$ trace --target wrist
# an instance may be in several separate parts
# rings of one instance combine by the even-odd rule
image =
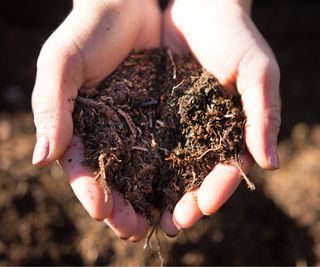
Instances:
[[[249,16],[250,14],[253,0],[173,0],[171,1],[175,4],[181,5],[179,6],[187,8],[196,8],[200,6],[205,6],[205,7],[210,9],[211,7],[217,9],[225,8],[227,7],[234,6],[244,10]]]
[[[103,8],[101,9],[108,7],[124,6],[128,0],[89,0],[91,1],[85,0],[73,0],[73,8],[77,8],[81,6],[85,6],[87,8]]]

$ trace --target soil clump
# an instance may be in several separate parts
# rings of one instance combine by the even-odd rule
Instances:
[[[151,211],[154,207],[161,211],[168,209],[172,210],[177,202],[184,193],[200,186],[204,178],[216,164],[238,161],[238,157],[245,149],[243,132],[245,120],[239,96],[235,96],[223,88],[215,78],[200,66],[198,62],[190,55],[173,55],[170,50],[152,49],[130,54],[119,67],[96,88],[81,90],[77,98],[73,115],[75,134],[82,138],[85,146],[85,157],[84,164],[97,169],[96,178],[106,190],[113,188],[118,189],[137,211],[151,219]]]

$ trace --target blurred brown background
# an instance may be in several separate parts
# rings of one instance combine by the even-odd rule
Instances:
[[[283,120],[280,137],[281,171],[267,172],[254,168],[250,175],[257,185],[256,192],[249,192],[243,183],[235,194],[217,214],[203,220],[190,230],[182,232],[177,239],[168,239],[160,234],[162,252],[167,265],[320,265],[320,110],[319,106],[320,92],[320,77],[319,73],[320,49],[320,1],[282,1],[255,1],[253,12],[253,19],[274,50],[282,72],[281,87]],[[0,265],[159,265],[155,242],[152,249],[142,250],[143,243],[131,244],[117,239],[103,223],[94,222],[75,199],[63,174],[56,164],[42,169],[31,166],[31,155],[35,139],[30,104],[30,97],[35,76],[37,55],[44,41],[66,16],[71,8],[71,1],[58,0],[54,1],[16,1],[2,0],[0,4],[0,144]]]

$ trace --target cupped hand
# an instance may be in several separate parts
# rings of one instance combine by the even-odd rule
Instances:
[[[161,26],[161,15],[156,0],[131,1],[127,0],[74,0],[74,8],[67,18],[45,43],[38,58],[36,81],[32,97],[32,104],[37,135],[37,140],[33,157],[33,164],[43,166],[57,160],[65,171],[75,194],[91,216],[98,220],[104,220],[115,232],[120,238],[129,238],[134,241],[138,241],[146,235],[147,229],[147,222],[145,218],[135,213],[131,205],[125,203],[120,193],[115,191],[107,194],[94,182],[92,170],[82,165],[84,148],[81,140],[73,134],[72,112],[74,107],[74,101],[80,88],[89,88],[95,86],[114,70],[125,57],[133,50],[160,46]]]
[[[241,168],[245,171],[249,170],[251,163],[251,156],[263,169],[279,169],[279,163],[277,149],[277,137],[280,125],[279,69],[274,56],[270,48],[255,26],[250,17],[250,0],[176,0],[171,2],[164,15],[164,43],[174,51],[180,53],[190,51],[206,69],[214,75],[223,85],[231,90],[240,94],[246,118],[245,131],[245,138],[248,154],[243,156]],[[185,194],[177,204],[173,213],[173,221],[177,228],[183,229],[191,226],[204,215],[210,215],[217,211],[236,189],[241,180],[240,171],[236,164],[225,165],[219,164],[213,168],[212,172],[207,176],[199,189]]]

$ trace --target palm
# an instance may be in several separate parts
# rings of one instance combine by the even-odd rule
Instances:
[[[277,87],[278,79],[277,74],[269,70],[278,66],[269,58],[274,59],[271,51],[245,11],[240,7],[230,3],[204,0],[192,5],[182,1],[175,1],[166,11],[164,17],[164,38],[166,45],[170,47],[176,52],[191,52],[199,60],[200,64],[213,74],[222,84],[234,92],[240,93],[247,117],[246,130],[246,141],[248,149],[258,163],[264,168],[274,168],[266,158],[267,121],[269,115],[275,116],[274,134],[276,137],[279,124],[279,110],[274,110],[269,114],[264,114],[266,106],[266,100],[270,99],[274,109],[278,109]],[[208,215],[213,213],[226,201],[236,188],[240,181],[240,171],[236,165],[223,165],[219,164],[213,168],[212,172],[208,175],[199,189],[193,192],[189,192],[177,203],[173,216],[176,225],[181,228],[186,228],[191,226],[204,214]],[[242,168],[247,172],[252,162],[249,155],[244,155]],[[267,78],[267,87],[272,87],[270,92],[266,92],[263,83]],[[261,125],[261,118],[266,118],[265,129]],[[268,74],[272,74],[273,80],[269,79]]]

